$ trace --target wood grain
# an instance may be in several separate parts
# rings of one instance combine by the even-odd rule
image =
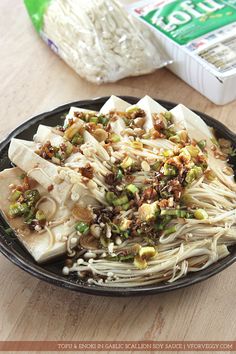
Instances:
[[[207,281],[179,291],[156,296],[133,298],[103,298],[74,293],[41,282],[16,267],[1,255],[0,260],[0,306],[1,310],[0,323],[0,340],[217,340],[236,340],[236,316],[235,265]],[[18,125],[31,116],[67,102],[81,99],[114,94],[141,96],[148,94],[154,97],[182,103],[211,115],[223,122],[236,132],[236,102],[221,107],[213,104],[167,70],[163,69],[146,76],[121,80],[117,83],[98,86],[88,83],[81,79],[53,53],[47,48],[34,31],[22,3],[16,0],[1,0],[0,5],[0,38],[1,58],[0,75],[1,113],[0,136],[2,138]]]

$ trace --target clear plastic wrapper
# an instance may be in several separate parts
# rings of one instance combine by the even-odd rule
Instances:
[[[99,83],[116,81],[125,77],[146,74],[166,65],[169,61],[158,44],[156,39],[151,30],[132,16],[128,14],[121,4],[115,0],[66,0],[39,0],[36,2],[33,0],[25,0],[26,6],[36,29],[47,44],[69,65],[82,77],[92,82]]]

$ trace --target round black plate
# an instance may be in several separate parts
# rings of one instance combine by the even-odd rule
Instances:
[[[77,291],[96,295],[111,296],[122,296],[145,295],[165,292],[182,288],[204,280],[218,273],[236,261],[236,245],[230,248],[230,255],[207,268],[196,273],[190,273],[184,278],[180,279],[173,283],[163,283],[148,286],[131,288],[112,288],[100,287],[84,283],[74,275],[67,277],[62,275],[63,260],[44,265],[38,265],[29,254],[22,246],[15,236],[9,236],[4,230],[7,226],[4,219],[0,216],[0,251],[10,260],[19,267],[38,278],[58,286]],[[37,129],[39,124],[54,126],[62,123],[65,116],[71,106],[75,106],[98,111],[109,97],[103,97],[91,100],[87,100],[70,103],[59,107],[49,112],[41,114],[27,121],[13,131],[0,145],[0,170],[11,167],[11,163],[8,157],[8,149],[11,138],[15,137],[27,140],[31,140]],[[236,135],[221,123],[210,117],[200,112],[195,112],[199,114],[208,125],[214,128],[219,136],[223,137],[232,141],[233,146],[236,147]],[[177,104],[165,101],[159,100],[157,101],[169,110],[173,108]],[[140,98],[125,96],[120,97],[134,105]],[[231,162],[236,166],[236,160]]]

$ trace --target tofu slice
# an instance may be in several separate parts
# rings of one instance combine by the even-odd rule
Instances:
[[[115,110],[123,112],[123,111],[127,111],[125,110],[130,107],[130,103],[127,102],[121,99],[120,98],[113,95],[106,101],[106,102],[102,107],[99,112],[102,114],[107,114],[111,111]]]
[[[47,142],[48,141],[50,141],[53,146],[59,147],[64,141],[63,137],[58,134],[57,134],[52,131],[52,127],[50,127],[43,125],[39,125],[37,132],[34,136],[34,139],[33,137],[34,142],[43,144]]]
[[[183,130],[187,129],[186,127],[186,123],[184,114],[184,110],[182,109],[183,105],[180,104],[178,105],[169,111],[172,113],[172,118],[174,126],[177,132]]]
[[[53,185],[53,189],[50,192],[57,202],[63,205],[67,205],[71,200],[75,202],[85,199],[89,205],[98,205],[98,200],[101,202],[102,198],[99,192],[91,191],[86,185],[81,182],[81,175],[74,171],[64,167],[57,166],[42,158],[34,152],[35,143],[17,139],[12,139],[9,149],[9,159],[36,181],[46,190],[50,190]]]
[[[67,125],[69,120],[74,118],[74,113],[77,112],[92,113],[96,114],[97,112],[92,110],[88,110],[83,108],[75,107],[72,106],[69,111],[69,112],[66,116],[64,123],[64,127],[65,126]]]
[[[8,153],[8,155],[11,161],[39,183],[46,190],[50,190],[52,185],[53,187],[51,193],[54,198],[60,203],[64,204],[69,197],[72,185],[64,181],[58,184],[59,178],[59,167],[42,158],[34,152],[35,147],[35,143],[13,138],[11,141]]]
[[[15,232],[19,240],[35,260],[36,262],[40,263],[47,262],[66,253],[66,241],[58,241],[57,236],[67,236],[74,231],[74,225],[76,221],[70,215],[68,209],[61,209],[58,204],[58,210],[52,219],[56,220],[65,217],[65,223],[49,228],[55,241],[53,243],[50,236],[46,229],[44,232],[40,233],[30,230],[27,225],[23,223],[23,217],[18,217],[13,219],[9,217],[8,211],[10,203],[8,199],[10,194],[9,185],[14,184],[19,185],[20,181],[19,176],[23,173],[22,169],[16,168],[7,169],[0,173],[0,209],[9,225]],[[38,190],[42,196],[51,195],[38,183],[34,188]]]
[[[226,161],[221,160],[215,158],[214,153],[211,149],[214,140],[214,136],[211,130],[203,120],[202,118],[180,103],[179,105],[172,110],[172,114],[174,115],[174,119],[177,125],[183,129],[183,126],[187,130],[189,137],[198,141],[202,140],[206,140],[207,146],[206,146],[208,154],[208,162],[209,166],[215,173],[219,180],[227,186],[232,190],[236,191],[236,184],[234,180],[234,175],[227,176],[223,171],[228,165]]]
[[[146,121],[144,125],[144,129],[147,131],[153,128],[153,123],[152,114],[155,113],[160,113],[168,111],[162,106],[150,97],[146,95],[146,96],[141,99],[135,106],[139,107],[139,108],[144,110],[147,116]]]
[[[100,110],[100,113],[104,114],[108,114],[109,112],[114,110],[124,112],[130,107],[129,103],[113,95],[106,101],[106,102]],[[125,141],[129,140],[127,136],[122,136],[121,134],[122,132],[126,127],[124,120],[120,117],[113,122],[110,122],[110,124],[112,132],[121,136],[121,140],[125,140]]]

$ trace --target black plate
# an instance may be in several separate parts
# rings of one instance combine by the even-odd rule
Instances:
[[[15,236],[10,236],[3,230],[7,226],[4,219],[0,216],[0,251],[10,260],[19,267],[38,278],[58,286],[73,290],[98,295],[117,296],[145,295],[165,292],[182,288],[204,280],[218,273],[236,261],[236,245],[230,248],[230,255],[207,268],[196,273],[190,273],[185,277],[173,283],[163,283],[148,286],[131,288],[112,288],[100,287],[93,285],[89,285],[80,281],[75,275],[71,275],[69,278],[62,275],[61,271],[63,266],[63,262],[59,261],[46,265],[38,265],[29,254],[21,245]],[[71,106],[75,106],[93,110],[99,110],[109,97],[96,98],[98,99],[80,101],[67,104],[59,107],[49,112],[41,114],[27,121],[13,131],[0,145],[0,170],[11,167],[11,163],[8,157],[8,149],[11,138],[15,137],[27,140],[31,140],[37,129],[39,124],[54,126],[62,123],[65,116]],[[197,112],[207,124],[215,129],[218,135],[232,141],[233,146],[236,147],[236,135],[221,123],[210,117],[200,112]],[[173,108],[177,104],[165,101],[158,100],[159,103],[169,110]],[[134,105],[140,98],[125,96],[120,97]],[[236,166],[236,160],[231,162]]]

